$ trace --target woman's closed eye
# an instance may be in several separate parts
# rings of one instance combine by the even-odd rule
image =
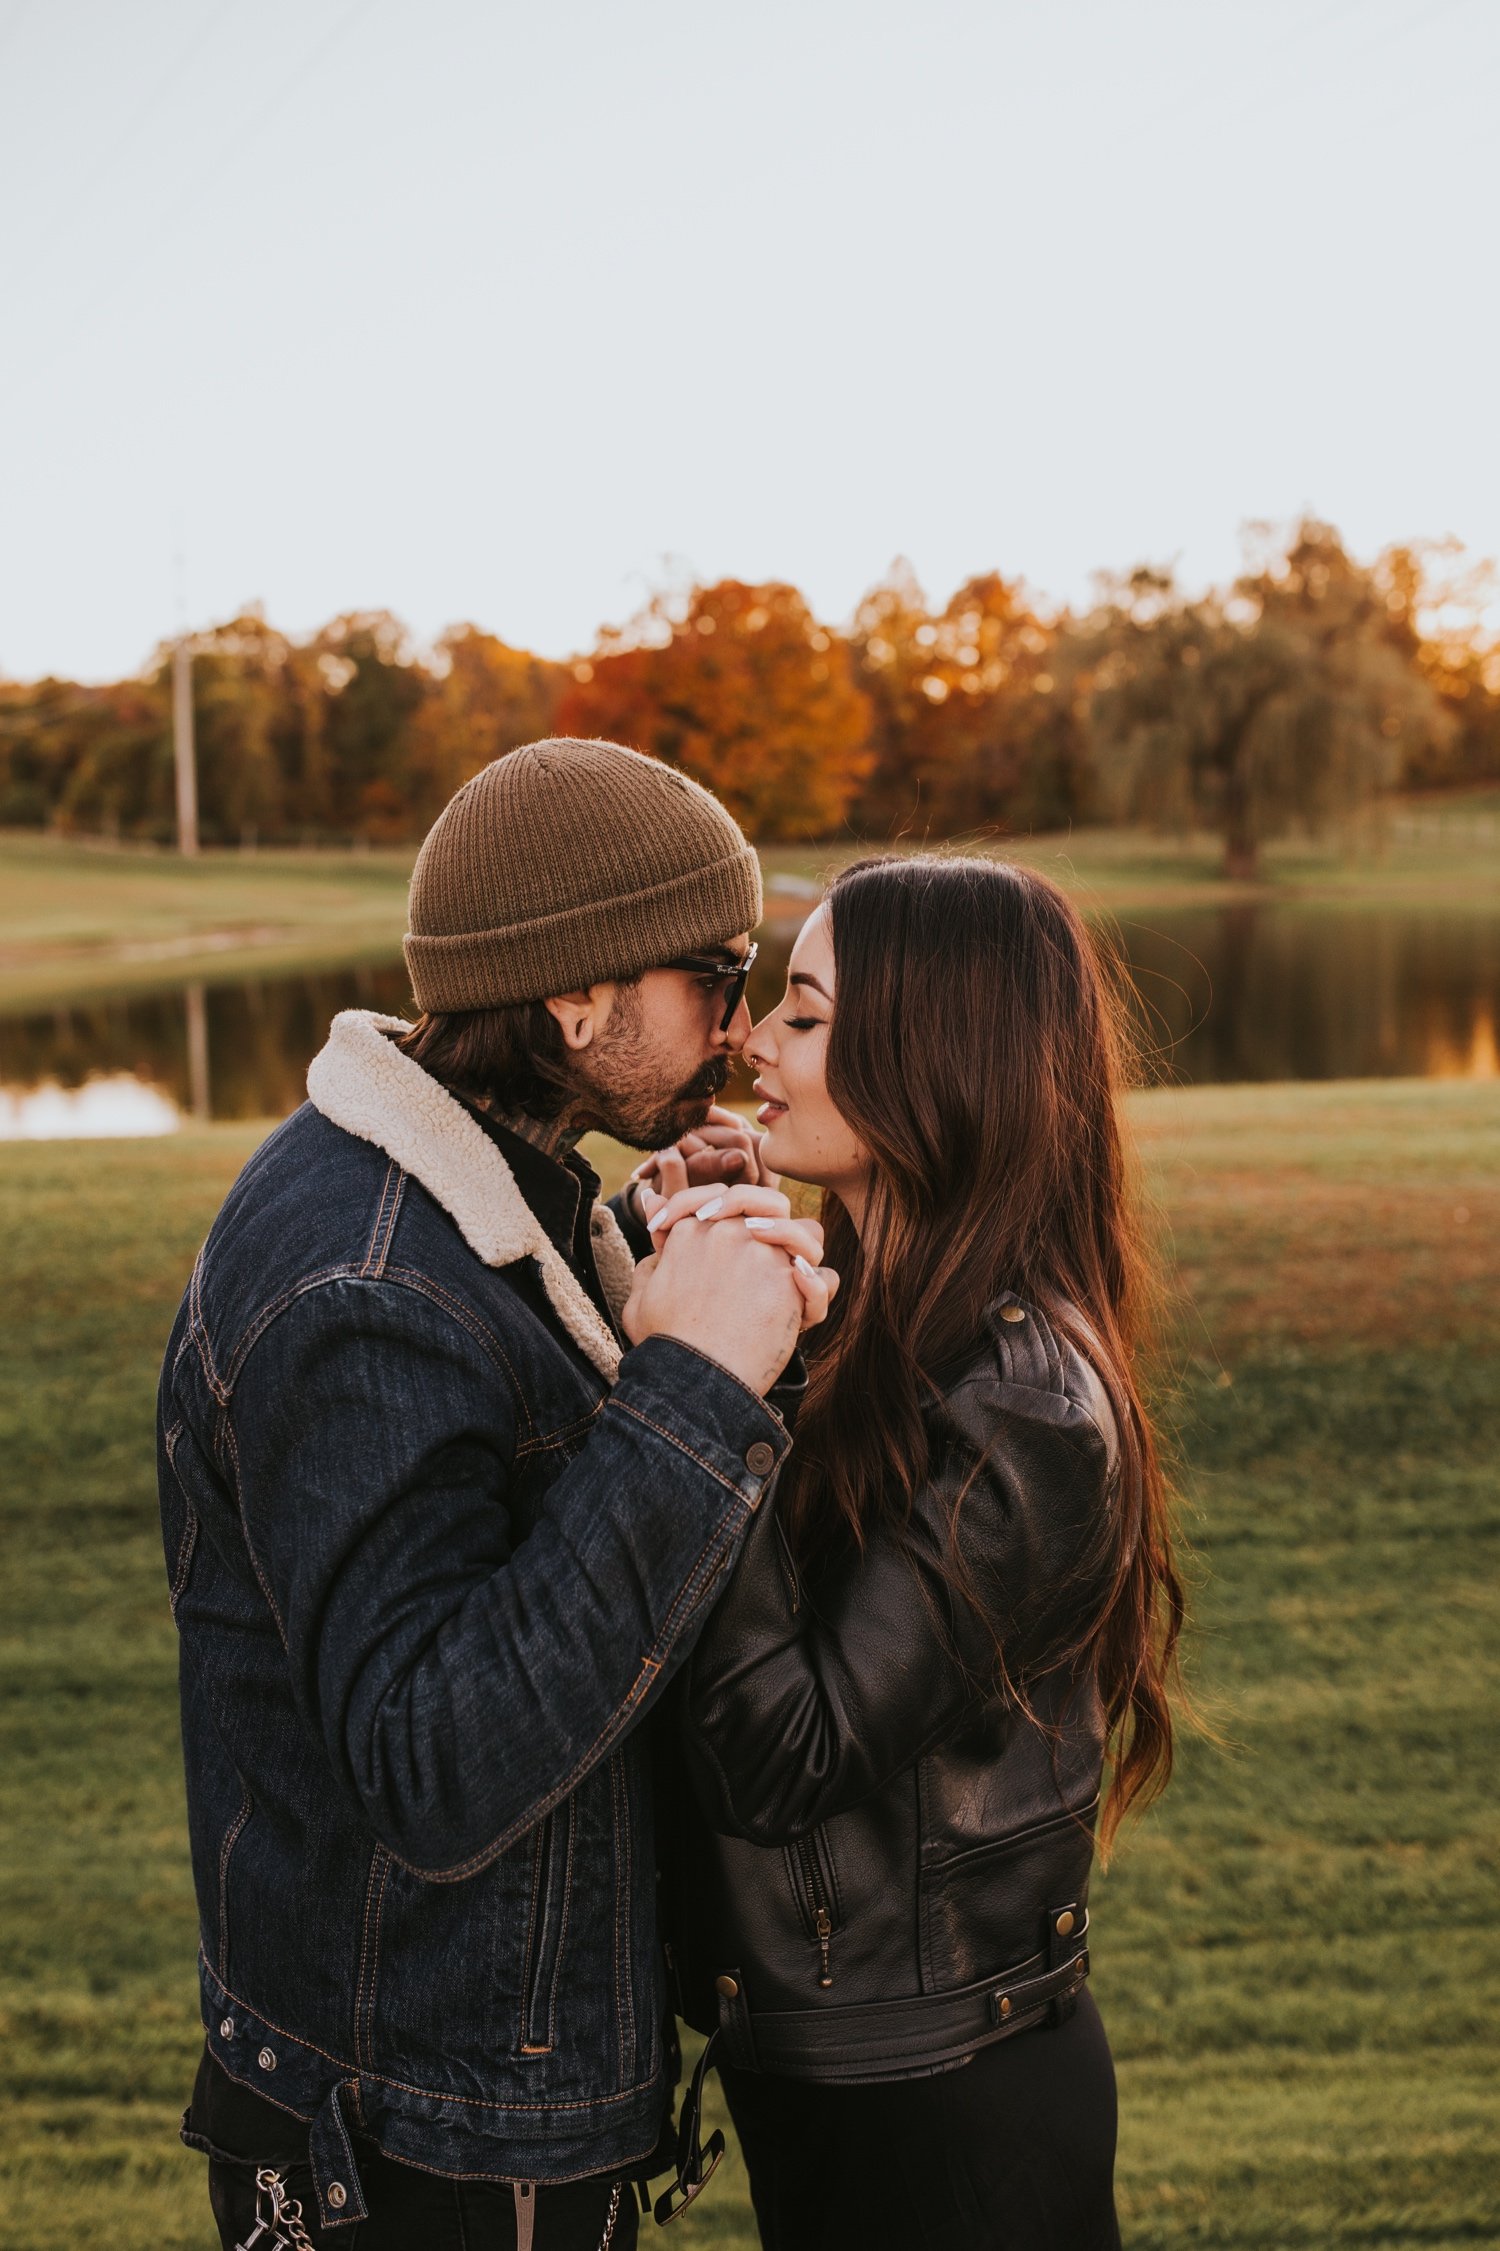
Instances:
[[[806,1017],[784,1019],[785,1028],[801,1031],[818,1027],[824,1021],[821,1019]]]

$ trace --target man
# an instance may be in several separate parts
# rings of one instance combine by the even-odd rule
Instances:
[[[357,2241],[361,2250],[532,2242],[542,2251],[634,2241],[633,2179],[647,2173],[670,2106],[671,2045],[654,1928],[652,1810],[637,1726],[687,1652],[789,1441],[768,1395],[833,1279],[796,1279],[787,1251],[739,1224],[679,1228],[641,1274],[573,1141],[591,1127],[651,1150],[702,1126],[749,1025],[741,994],[761,887],[755,856],[722,806],[672,769],[612,744],[551,740],[511,753],[462,788],[426,840],[412,878],[407,960],[421,1016],[414,1027],[350,1011],[309,1071],[309,1101],[262,1146],[235,1184],[200,1256],[169,1345],[158,1405],[164,1542],[181,1647],[182,1717],[207,2043],[183,2137],[209,2154],[211,2196],[224,2245]],[[722,1115],[693,1160],[697,1180],[755,1168]],[[818,1266],[818,1233],[794,1244]]]

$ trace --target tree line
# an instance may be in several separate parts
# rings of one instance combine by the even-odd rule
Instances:
[[[1309,520],[1278,537],[1259,529],[1233,586],[1190,597],[1167,570],[1147,567],[1103,581],[1089,609],[1046,612],[1019,580],[982,573],[935,610],[903,564],[872,589],[842,630],[819,622],[794,586],[724,581],[658,597],[576,662],[546,661],[466,623],[425,649],[388,613],[351,612],[302,640],[280,633],[256,610],[193,637],[193,689],[202,833],[207,843],[408,842],[420,836],[461,781],[507,749],[550,732],[611,736],[668,760],[715,789],[759,841],[936,836],[1122,821],[1220,834],[1228,873],[1249,874],[1263,841],[1355,824],[1393,788],[1500,779],[1500,642],[1485,619],[1495,580],[1450,548],[1392,547],[1367,566],[1353,559],[1332,527]],[[169,643],[137,677],[95,687],[58,679],[0,685],[0,825],[167,842],[174,832]]]

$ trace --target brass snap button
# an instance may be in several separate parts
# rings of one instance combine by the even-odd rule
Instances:
[[[257,2061],[263,2070],[272,2071],[276,2068],[276,2057],[273,2051],[268,2047],[264,2047],[259,2053]]]
[[[1057,1916],[1055,1927],[1058,1936],[1064,1938],[1071,1935],[1076,1925],[1076,1917],[1070,1909]]]
[[[764,1477],[773,1469],[776,1457],[774,1448],[768,1443],[761,1441],[750,1445],[745,1456],[745,1464],[752,1474],[758,1477]]]
[[[1013,2004],[1009,1995],[1000,1997],[999,2006],[999,2015],[1002,2020],[1008,2019],[1013,2011]]]
[[[732,1976],[722,1975],[715,1979],[715,1989],[720,1996],[727,2000],[733,2000],[738,1998],[740,1990],[738,1983]]]
[[[1026,1319],[1026,1313],[1024,1308],[1016,1304],[1007,1304],[1000,1309],[1000,1318],[1007,1323],[1014,1324],[1022,1322]]]
[[[233,2017],[227,2016],[220,2021],[219,2030],[222,2038],[226,2040],[233,2039],[235,2028]]]
[[[327,2201],[330,2207],[336,2210],[341,2210],[347,2202],[347,2191],[342,2183],[335,2181],[329,2184],[327,2192]]]

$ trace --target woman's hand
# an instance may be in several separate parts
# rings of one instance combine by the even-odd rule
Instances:
[[[702,1127],[685,1135],[674,1146],[646,1157],[629,1178],[641,1216],[648,1217],[641,1191],[647,1188],[666,1198],[686,1188],[731,1183],[778,1190],[780,1177],[769,1170],[760,1155],[762,1138],[737,1112],[715,1104]]]
[[[840,1282],[836,1271],[823,1265],[823,1230],[818,1220],[794,1217],[788,1199],[778,1190],[761,1187],[709,1185],[683,1188],[669,1198],[642,1184],[640,1195],[644,1218],[659,1254],[675,1230],[682,1225],[741,1225],[760,1242],[783,1251],[792,1263],[794,1281],[802,1299],[801,1327],[804,1331],[825,1319]]]

